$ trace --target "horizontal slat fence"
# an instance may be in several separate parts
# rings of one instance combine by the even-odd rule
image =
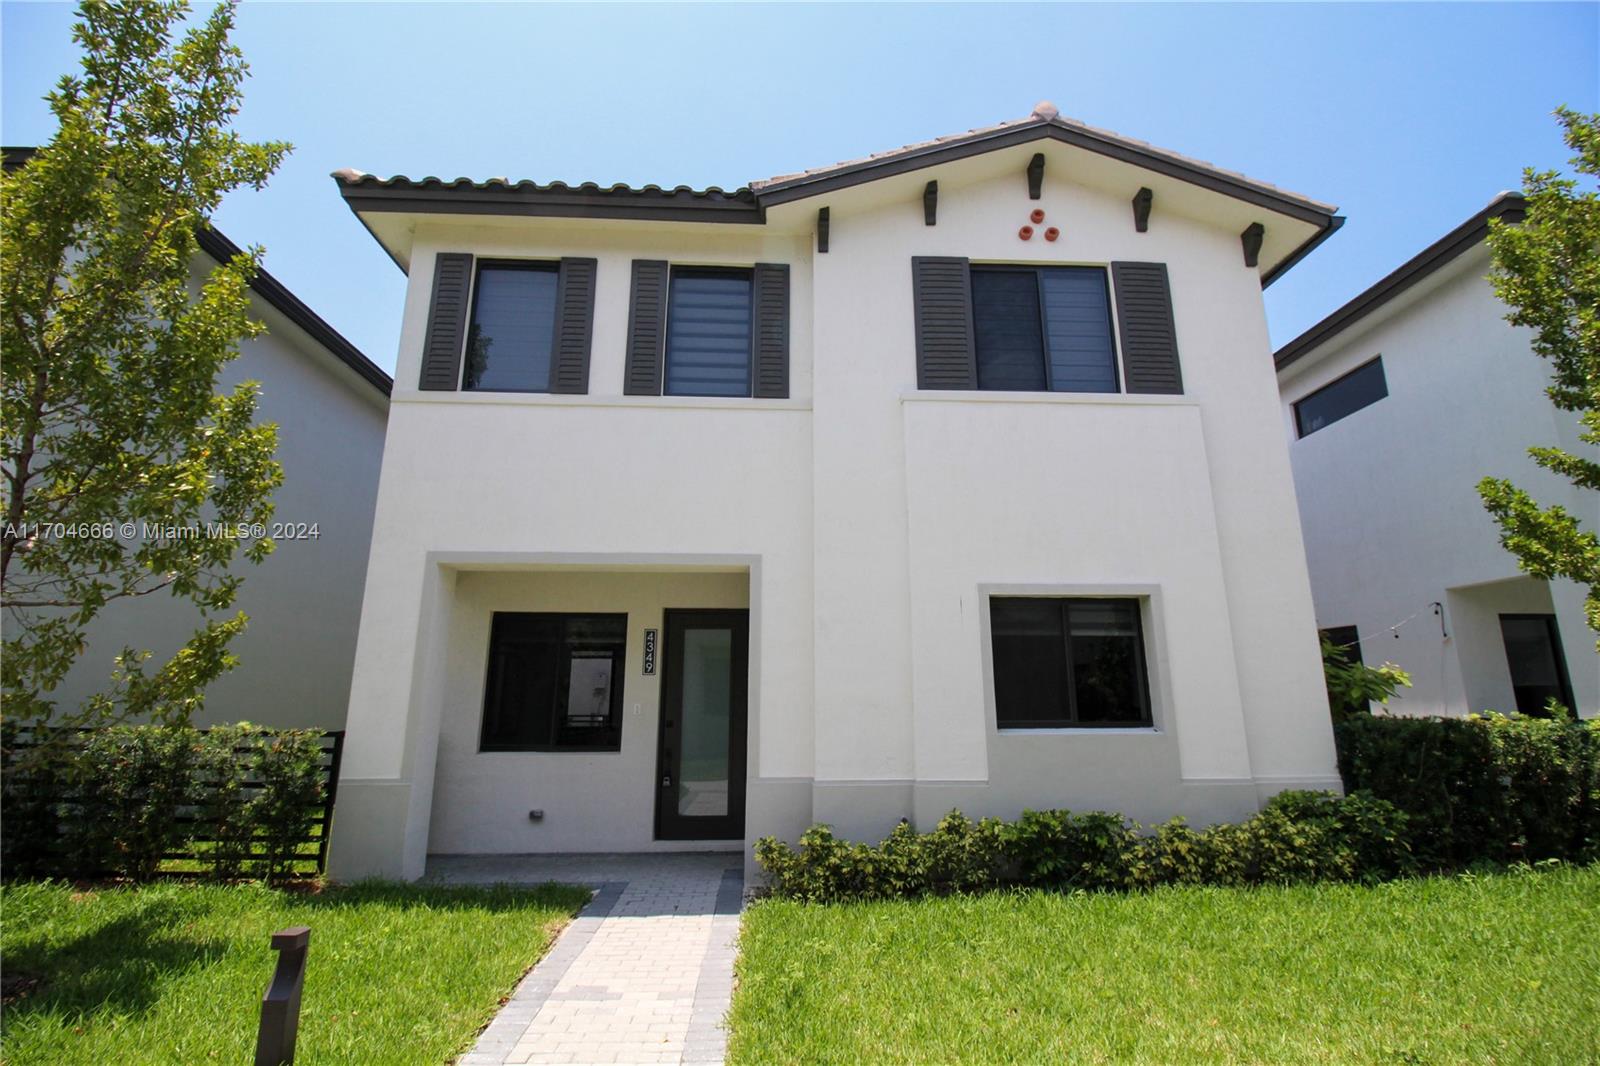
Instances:
[[[312,818],[308,834],[297,841],[292,860],[297,868],[292,876],[310,876],[314,871],[301,868],[313,865],[315,875],[325,872],[345,733],[339,730],[323,732],[320,737],[323,754],[321,759],[322,799],[310,807]],[[163,859],[172,862],[204,863],[208,861],[207,845],[220,843],[215,834],[199,828],[187,837],[192,847],[163,853]],[[38,730],[14,738],[0,753],[6,772],[18,754],[37,746]],[[68,788],[60,788],[55,794],[39,797],[42,803],[71,804],[83,798]],[[175,816],[177,824],[202,826],[214,824],[214,819],[207,819],[192,808]],[[239,784],[244,790],[258,790],[265,782],[247,779]],[[233,749],[241,761],[252,753],[252,747],[239,745]],[[161,874],[181,876],[194,872],[183,868],[162,869]],[[263,857],[256,848],[244,860],[253,861]],[[81,737],[91,730],[65,730]],[[209,732],[201,728],[197,733]]]

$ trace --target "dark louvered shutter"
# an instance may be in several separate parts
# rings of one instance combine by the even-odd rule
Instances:
[[[754,398],[787,398],[789,394],[789,266],[785,264],[756,264],[753,273],[752,308],[753,312],[752,335],[754,350],[754,370],[753,393]]]
[[[1183,390],[1167,268],[1164,263],[1119,262],[1112,264],[1112,276],[1115,289],[1118,325],[1122,344],[1126,392],[1181,394]]]
[[[560,261],[555,314],[555,332],[552,349],[550,392],[561,394],[587,394],[591,346],[597,261],[592,258],[564,258]]]
[[[465,253],[441,253],[436,256],[435,272],[418,389],[426,391],[453,391],[459,387],[460,365],[469,310],[468,304],[472,274],[473,256]]]
[[[966,258],[944,257],[914,257],[912,261],[914,298],[914,322],[917,362],[917,383],[919,389],[971,389],[976,387],[976,374],[969,263]]]
[[[634,260],[632,266],[625,376],[625,395],[660,395],[662,390],[662,370],[669,269],[666,261]]]

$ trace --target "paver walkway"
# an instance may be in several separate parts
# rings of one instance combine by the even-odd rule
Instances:
[[[639,855],[491,856],[434,856],[429,859],[426,878],[432,882],[533,884],[554,881],[595,886],[596,897],[562,933],[551,950],[525,978],[458,1066],[503,1066],[528,1063],[594,1064],[721,1063],[727,1044],[722,1022],[731,998],[734,950],[743,891],[742,858],[737,852]]]

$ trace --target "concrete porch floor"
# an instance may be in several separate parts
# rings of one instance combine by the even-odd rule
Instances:
[[[722,1023],[731,999],[735,946],[743,894],[743,856],[737,852],[429,856],[424,881],[445,884],[535,884],[554,881],[595,887],[595,896],[518,987],[458,1066],[507,1066],[511,1064],[718,1063],[723,1060],[727,1038]]]

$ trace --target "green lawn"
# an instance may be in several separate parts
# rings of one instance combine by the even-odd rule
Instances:
[[[536,890],[423,888],[390,884],[365,884],[313,894],[276,891],[257,885],[201,885],[170,883],[80,892],[66,885],[17,883],[0,889],[0,950],[9,994],[21,978],[39,978],[37,985],[5,1002],[1,1038],[7,1065],[247,1063],[252,1059],[261,999],[276,960],[268,934],[285,926],[308,925],[312,931],[300,1026],[298,1063],[436,1064],[465,1049],[505,995],[589,895],[582,889],[550,885]]]
[[[744,922],[730,1061],[737,1063],[1149,1062],[1336,1063],[1600,1063],[1600,867],[1405,881],[1374,887],[1334,885],[1249,890],[1168,889],[1142,895],[1066,896],[1026,893],[892,903],[821,906],[767,900],[748,910]]]

